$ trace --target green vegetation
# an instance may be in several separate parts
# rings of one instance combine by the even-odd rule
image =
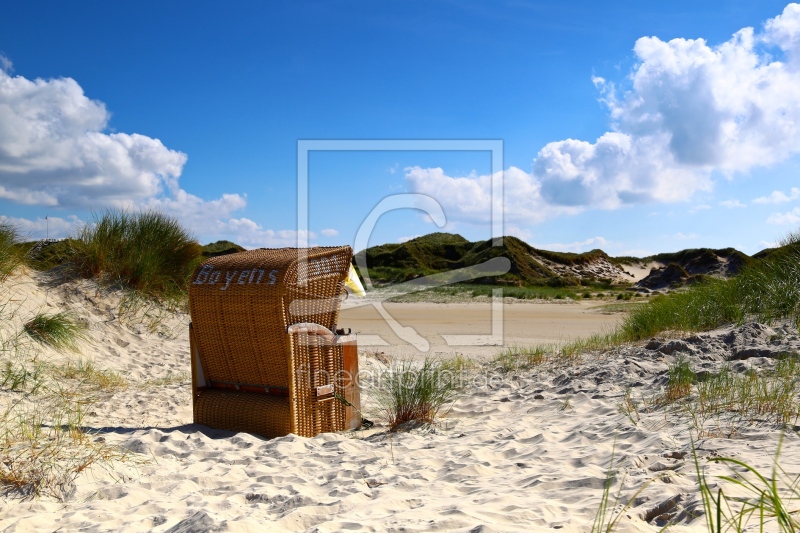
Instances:
[[[557,354],[560,348],[556,345],[538,345],[534,346],[507,346],[494,358],[493,363],[497,365],[502,370],[507,372],[510,371],[528,369],[543,364],[553,354]]]
[[[16,245],[18,240],[18,233],[16,228],[10,223],[0,220],[0,282],[5,281],[24,261],[24,255]]]
[[[712,329],[730,323],[741,323],[752,319],[767,323],[780,319],[788,318],[797,322],[800,317],[800,234],[795,233],[788,236],[782,248],[767,257],[744,268],[737,277],[725,280],[712,278],[676,293],[651,299],[648,305],[635,309],[625,320],[621,328],[624,338],[631,341],[644,339],[665,331],[687,332]]]
[[[773,369],[767,371],[739,373],[735,372],[728,366],[723,366],[721,370],[696,383],[696,395],[688,399],[685,406],[699,435],[716,434],[731,435],[736,432],[738,424],[752,424],[762,420],[779,426],[796,423],[800,417],[800,406],[797,401],[800,390],[800,363],[795,356],[777,362]]]
[[[581,254],[554,252],[539,250],[514,237],[503,237],[501,246],[493,246],[494,240],[470,242],[458,234],[434,233],[399,244],[386,244],[358,252],[356,263],[365,257],[369,266],[368,275],[375,285],[399,283],[434,274],[477,265],[498,257],[508,258],[511,264],[510,271],[506,274],[481,278],[480,283],[526,286],[575,287],[581,284],[577,278],[570,276],[563,276],[545,265],[548,260],[566,266],[579,265],[602,259],[611,260],[602,250],[594,250]]]
[[[13,409],[5,409],[0,424],[0,484],[16,489],[23,494],[36,495],[44,494],[63,501],[71,495],[74,479],[93,464],[103,467],[115,461],[127,460],[129,454],[119,447],[110,445],[83,430],[83,421],[87,406],[82,400],[72,399],[65,393],[38,397],[36,401],[18,405]]]
[[[731,530],[737,532],[754,531],[750,521],[755,521],[761,531],[765,531],[765,524],[770,527],[769,531],[788,532],[792,533],[800,531],[800,508],[796,505],[800,497],[800,477],[790,475],[778,464],[783,437],[781,437],[773,462],[771,474],[768,478],[752,466],[738,459],[727,457],[715,457],[713,461],[728,466],[731,474],[727,476],[720,476],[720,480],[746,494],[746,496],[728,497],[724,491],[725,486],[717,488],[716,493],[709,483],[700,465],[694,445],[692,447],[708,532],[714,533]],[[775,526],[779,529],[770,529]]]
[[[762,424],[784,427],[788,424],[796,424],[800,418],[800,361],[796,355],[788,355],[785,359],[779,360],[773,367],[756,371],[736,372],[729,364],[725,364],[715,373],[703,372],[697,375],[686,358],[678,358],[668,369],[668,381],[664,392],[649,398],[634,399],[630,389],[626,390],[619,410],[636,426],[644,413],[652,413],[663,410],[665,420],[670,416],[685,421],[701,437],[715,438],[720,437],[729,438],[736,434],[742,426]]]
[[[44,271],[60,266],[68,262],[72,252],[72,239],[65,239],[60,241],[44,243],[40,241],[32,241],[20,243],[15,245],[19,252],[25,256],[27,264],[35,270]]]
[[[202,257],[212,257],[245,251],[245,248],[233,242],[225,240],[222,240],[202,246]]]
[[[76,320],[74,315],[68,312],[60,312],[50,315],[42,313],[38,314],[32,319],[24,324],[24,330],[35,340],[44,344],[48,344],[57,349],[78,351],[78,342],[85,339],[85,325]]]
[[[684,266],[688,264],[700,264],[716,261],[716,256],[722,257],[735,263],[737,267],[746,265],[752,262],[751,258],[745,254],[733,248],[718,249],[703,248],[695,249],[687,249],[676,252],[655,254],[642,259],[643,262],[659,262],[664,264],[675,263]]]
[[[691,368],[689,361],[684,357],[679,357],[668,369],[668,381],[664,399],[669,402],[684,398],[690,394],[692,385],[695,375]]]
[[[753,466],[739,459],[728,457],[710,457],[709,461],[727,466],[731,474],[718,476],[717,483],[710,482],[700,461],[694,439],[691,447],[703,508],[703,516],[709,533],[757,531],[770,531],[793,533],[800,531],[800,476],[789,474],[779,463],[783,439],[782,434],[774,458],[770,475],[765,475]],[[601,497],[592,527],[592,533],[609,533],[616,531],[627,511],[645,489],[664,475],[655,476],[642,485],[623,505],[620,501],[625,478],[621,478],[615,500],[610,504],[611,489],[617,480],[618,470],[614,468],[614,451],[612,450],[611,463],[607,472]],[[669,531],[672,523],[668,521],[660,531]],[[735,492],[736,496],[729,496],[726,491]]]
[[[504,370],[519,370],[553,359],[571,359],[582,350],[602,350],[628,342],[640,341],[665,332],[689,332],[707,330],[733,323],[740,324],[750,319],[768,323],[787,318],[800,324],[800,233],[793,233],[785,239],[782,247],[774,251],[766,257],[743,268],[738,276],[728,279],[708,278],[705,282],[692,285],[680,291],[652,298],[645,304],[634,304],[620,326],[612,333],[595,335],[590,338],[557,345],[507,349],[498,355],[495,362]]]
[[[621,494],[625,479],[623,475],[621,480],[618,491],[614,499],[613,504],[609,505],[610,499],[611,489],[618,476],[619,472],[615,467],[614,462],[616,450],[616,435],[615,437],[609,467],[604,481],[603,490],[600,503],[596,512],[590,533],[611,533],[616,529],[620,521],[630,507],[634,504],[641,493],[653,482],[659,478],[657,477],[652,479],[639,488],[633,496],[629,498],[625,504],[621,504]]]
[[[494,290],[498,286],[467,284],[453,284],[428,289],[390,298],[389,301],[396,302],[431,301],[435,301],[442,297],[465,298],[487,297],[491,298]],[[567,298],[578,299],[578,294],[570,289],[549,287],[515,287],[503,287],[503,297],[509,297],[521,299],[563,299]]]
[[[563,343],[542,344],[531,346],[512,346],[504,348],[491,362],[501,372],[508,372],[526,370],[547,362],[566,363],[574,363],[579,361],[582,355],[589,352],[605,350],[613,346],[621,345],[626,341],[617,330],[610,333],[596,333],[586,338],[573,340]]]
[[[73,241],[71,260],[78,272],[87,277],[96,277],[112,283],[121,283],[130,288],[152,297],[170,296],[185,291],[190,276],[201,260],[201,247],[175,219],[154,211],[131,213],[123,211],[110,210],[100,215],[95,215],[93,223],[84,226]]]
[[[39,241],[32,241],[16,244],[15,247],[22,256],[27,256],[27,263],[33,268],[40,271],[45,271],[69,262],[75,247],[73,239],[64,239],[41,246]],[[223,240],[201,246],[201,254],[203,258],[211,257],[244,251],[243,247],[230,241]]]
[[[110,444],[85,429],[83,422],[86,414],[98,401],[100,394],[124,386],[124,380],[116,373],[99,369],[90,363],[80,361],[59,365],[52,364],[42,357],[39,343],[44,342],[61,349],[75,349],[78,340],[85,338],[83,327],[69,313],[40,314],[25,323],[24,331],[16,331],[9,326],[21,307],[3,291],[0,301],[0,393],[0,456],[0,484],[22,496],[44,494],[60,500],[68,498],[73,492],[75,478],[88,468],[94,466],[103,468],[118,460],[131,460],[125,450]],[[18,243],[16,230],[7,224],[0,223],[0,282],[4,282],[22,262],[30,247]]]
[[[612,260],[606,253],[599,249],[594,249],[590,251],[581,253],[563,252],[551,251],[539,249],[535,249],[537,254],[551,261],[566,265],[581,265],[590,263],[602,259]]]
[[[128,388],[128,381],[117,372],[105,369],[98,368],[91,360],[78,359],[77,361],[70,361],[63,365],[52,368],[52,373],[60,379],[73,380],[84,390],[105,391]]]
[[[443,364],[438,360],[427,358],[420,363],[404,360],[395,363],[380,375],[380,382],[376,385],[375,395],[379,416],[387,423],[390,431],[394,431],[402,424],[412,421],[432,423],[443,407],[453,402],[460,395],[461,387],[457,373],[453,371],[452,364]]]

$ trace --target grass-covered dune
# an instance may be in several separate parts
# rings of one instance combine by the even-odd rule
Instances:
[[[628,343],[633,343],[666,334],[684,334],[709,330],[728,325],[741,325],[752,321],[770,324],[787,320],[800,330],[800,231],[787,236],[778,247],[756,260],[747,261],[736,276],[728,278],[704,276],[698,282],[668,294],[654,297],[643,304],[631,306],[621,324],[610,333],[602,334],[556,346],[535,346],[522,350],[512,349],[502,352],[497,359],[502,366],[512,368],[528,367],[553,357],[572,357],[582,352],[606,349]]]
[[[219,241],[202,246],[194,238],[177,220],[156,211],[133,212],[110,210],[100,214],[95,214],[92,221],[82,227],[67,239],[45,243],[38,241],[19,242],[20,234],[7,223],[0,234],[0,248],[7,251],[4,255],[7,266],[0,265],[0,273],[11,270],[24,262],[36,270],[47,270],[57,267],[65,267],[75,275],[100,279],[105,282],[118,283],[155,299],[177,297],[186,290],[189,277],[197,265],[206,258],[244,251],[243,247],[230,241]]]
[[[627,318],[622,328],[625,338],[632,340],[643,339],[664,331],[679,331],[684,332],[710,329],[729,323],[742,323],[748,320],[756,320],[767,323],[780,319],[792,319],[796,324],[800,316],[800,233],[793,233],[786,238],[782,247],[760,260],[751,262],[742,268],[738,276],[727,279],[709,278],[683,291],[653,299],[649,304],[632,312]]]
[[[393,243],[376,246],[357,252],[356,261],[365,258],[369,270],[368,274],[373,283],[383,284],[407,281],[418,277],[476,265],[497,257],[507,257],[511,263],[511,269],[507,274],[481,279],[482,283],[490,283],[547,286],[580,286],[580,278],[559,271],[558,266],[575,266],[601,261],[607,262],[612,269],[612,259],[600,249],[580,254],[554,252],[536,249],[516,237],[503,237],[501,246],[493,246],[493,240],[470,242],[460,235],[445,233],[433,233],[399,244]]]

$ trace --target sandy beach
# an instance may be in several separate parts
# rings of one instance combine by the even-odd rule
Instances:
[[[663,339],[580,357],[578,361],[554,361],[527,371],[504,373],[488,364],[467,375],[465,393],[437,424],[389,435],[380,424],[371,430],[304,438],[291,435],[270,440],[192,425],[186,315],[174,315],[156,332],[119,322],[119,293],[100,290],[88,280],[64,283],[36,274],[18,278],[5,289],[17,306],[11,325],[18,327],[27,315],[42,309],[70,309],[89,324],[90,337],[79,354],[45,353],[53,361],[80,357],[125,376],[128,387],[106,392],[84,421],[96,437],[129,451],[125,461],[85,469],[65,491],[63,502],[47,496],[32,498],[10,489],[0,502],[0,531],[463,531],[590,531],[613,455],[618,474],[613,489],[623,503],[633,500],[617,525],[616,531],[657,531],[670,520],[675,522],[669,531],[705,531],[695,472],[687,421],[660,411],[631,413],[620,409],[627,394],[642,401],[662,392],[668,365],[681,355],[691,357],[700,369],[713,370],[735,355],[741,371],[774,366],[776,354],[800,349],[800,338],[792,327],[752,325],[732,327],[680,340]],[[506,334],[517,343],[553,341],[610,327],[619,317],[593,313],[589,304],[516,304],[505,306]],[[696,438],[697,455],[709,478],[728,471],[707,459],[732,455],[768,472],[781,434],[769,421],[746,423],[720,419],[709,423],[712,430]],[[490,326],[486,305],[388,304],[392,313],[433,340],[442,331],[473,332]],[[347,312],[341,321],[358,332],[390,336],[365,309]],[[800,473],[800,445],[791,431],[784,442],[781,465],[792,475]],[[363,370],[378,372],[382,363],[364,348],[359,361]],[[16,393],[5,391],[1,400],[13,402]],[[369,410],[369,382],[364,385],[365,405]],[[497,352],[495,347],[483,347],[484,355]]]
[[[554,300],[543,303],[507,298],[499,311],[502,315],[501,346],[480,346],[480,337],[490,337],[493,332],[493,313],[491,303],[385,303],[382,308],[403,327],[410,327],[429,344],[428,350],[421,350],[401,338],[373,305],[368,305],[343,309],[340,315],[340,325],[351,329],[362,337],[378,336],[371,348],[400,356],[423,357],[427,354],[442,357],[458,354],[481,358],[491,357],[504,346],[525,346],[535,344],[561,343],[612,330],[620,319],[621,314],[602,313],[608,302],[596,302]],[[476,337],[475,345],[465,345],[452,340],[450,345],[444,335],[471,335]]]

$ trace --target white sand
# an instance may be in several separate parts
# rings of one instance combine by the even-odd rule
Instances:
[[[659,262],[652,262],[648,263],[627,264],[622,267],[630,276],[629,281],[636,282],[640,281],[650,274],[653,269],[663,268],[666,264]]]
[[[24,278],[17,283],[18,322],[40,308],[70,308],[91,323],[92,343],[83,350],[96,364],[121,371],[135,384],[103,401],[87,422],[105,438],[128,448],[141,464],[117,464],[111,473],[97,468],[78,478],[74,495],[64,503],[45,498],[24,501],[11,494],[0,500],[0,531],[484,531],[588,531],[594,518],[616,438],[616,463],[625,475],[621,498],[627,502],[646,481],[663,476],[645,488],[621,521],[617,531],[659,531],[654,515],[679,520],[671,531],[705,531],[702,517],[689,523],[688,512],[700,509],[687,425],[660,412],[643,416],[636,425],[618,410],[626,385],[632,385],[635,397],[651,397],[664,382],[663,373],[679,348],[709,368],[719,363],[721,350],[745,350],[751,339],[762,356],[741,364],[768,365],[773,330],[722,332],[697,346],[654,343],[654,349],[626,348],[611,354],[587,356],[581,365],[549,365],[521,375],[490,374],[491,382],[481,375],[438,426],[390,436],[379,428],[367,434],[324,434],[312,439],[290,436],[267,441],[251,435],[214,430],[191,424],[190,380],[167,386],[146,385],[145,380],[189,372],[186,317],[175,317],[177,337],[169,338],[120,326],[114,295],[96,294],[87,282],[48,287]],[[699,455],[710,476],[726,470],[705,460],[712,455],[733,455],[768,472],[779,434],[771,425],[741,428],[734,438],[705,438],[698,441]],[[791,474],[800,473],[800,449],[797,436],[789,436],[784,446],[782,465]],[[362,369],[376,369],[379,363],[365,356],[361,361]],[[788,348],[795,349],[800,340],[783,331]],[[717,339],[732,338],[730,346]]]

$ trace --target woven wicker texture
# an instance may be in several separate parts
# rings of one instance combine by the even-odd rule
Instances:
[[[312,436],[322,432],[337,431],[345,428],[345,405],[335,397],[344,398],[343,367],[343,357],[342,346],[337,343],[334,335],[302,333],[291,334],[293,360],[295,371],[294,396],[295,400],[294,421],[297,435]],[[317,393],[318,388],[330,384],[333,388],[331,393],[321,400]]]
[[[268,438],[286,435],[292,432],[289,402],[289,397],[208,389],[198,396],[194,406],[194,421],[199,424],[232,431],[254,433]]]
[[[298,260],[298,248],[262,249],[211,258],[198,268],[190,285],[190,311],[203,368],[207,378],[214,381],[252,383],[282,387],[289,387],[289,339],[286,333],[288,325],[300,322],[315,322],[333,331],[338,320],[339,300],[352,255],[351,247],[309,248],[302,262]]]
[[[330,342],[330,337],[307,333],[287,334],[287,326],[302,322],[315,323],[335,331],[344,280],[349,270],[352,250],[346,247],[262,249],[211,258],[196,270],[190,288],[190,310],[194,333],[194,340],[205,378],[209,383],[230,383],[289,389],[289,398],[252,399],[253,393],[235,391],[201,390],[195,400],[195,421],[214,427],[253,432],[269,437],[293,432],[305,436],[342,429],[344,422],[344,408],[337,400],[320,401],[315,387],[326,384],[326,375],[333,376],[342,366],[341,348]],[[226,417],[238,408],[255,411],[225,423]],[[253,426],[239,426],[245,420],[262,420]],[[269,422],[272,417],[280,422]]]

